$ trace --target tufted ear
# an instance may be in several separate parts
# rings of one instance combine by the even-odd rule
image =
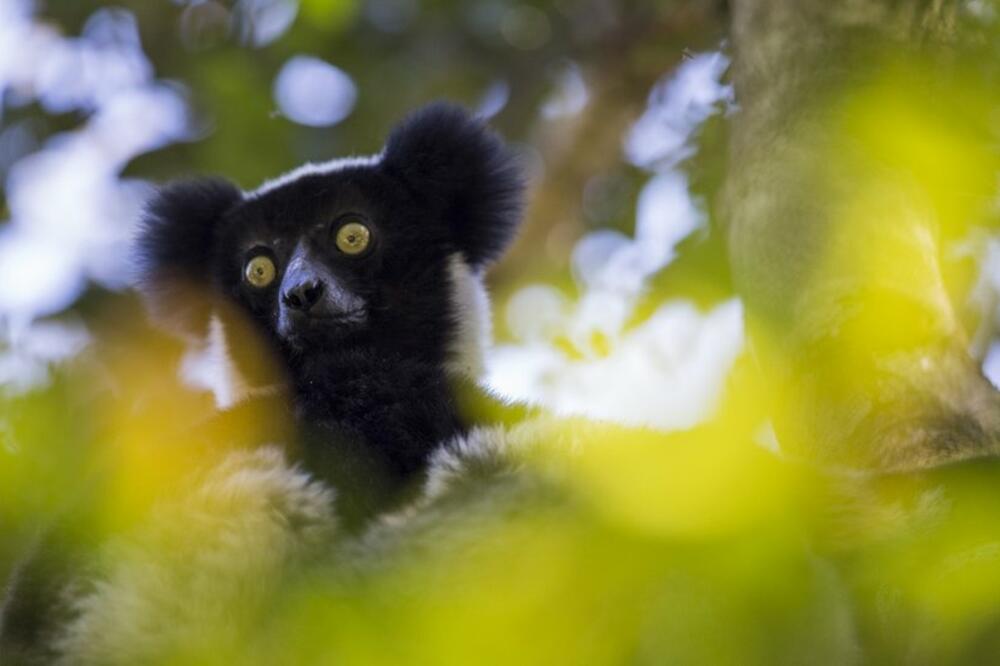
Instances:
[[[383,154],[382,167],[401,178],[438,210],[451,230],[453,239],[469,264],[478,270],[499,257],[512,239],[520,221],[523,208],[524,180],[515,156],[498,136],[459,107],[444,103],[436,103],[414,112],[391,132]]]
[[[242,193],[235,185],[220,179],[206,178],[172,183],[162,188],[147,204],[137,240],[135,251],[138,285],[149,301],[154,317],[184,333],[201,335],[205,333],[211,313],[210,282],[210,265],[213,257],[215,233],[218,223],[227,211],[244,198]]]

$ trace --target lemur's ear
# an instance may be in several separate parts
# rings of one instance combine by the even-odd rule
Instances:
[[[499,257],[512,239],[520,221],[523,207],[524,180],[516,157],[498,136],[459,107],[444,103],[436,103],[414,112],[391,132],[383,154],[382,167],[400,177],[437,210],[451,229],[454,241],[472,267],[478,270]]]
[[[221,179],[206,178],[176,182],[164,187],[147,203],[135,249],[138,285],[149,301],[154,317],[183,333],[202,334],[206,331],[211,311],[211,286],[210,267],[213,256],[215,234],[218,223],[227,211],[243,198],[242,192],[234,185]]]

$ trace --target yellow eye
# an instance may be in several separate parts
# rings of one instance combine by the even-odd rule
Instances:
[[[368,247],[370,240],[370,231],[365,225],[358,222],[348,222],[340,227],[336,234],[336,244],[338,249],[342,252],[349,255],[357,255],[361,253]]]
[[[249,284],[257,288],[264,288],[271,284],[275,278],[276,274],[276,268],[273,262],[269,257],[263,255],[259,255],[249,260],[246,265],[244,271],[244,277]]]

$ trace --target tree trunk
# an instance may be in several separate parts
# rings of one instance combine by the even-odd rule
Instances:
[[[745,304],[753,350],[773,398],[772,416],[783,450],[827,464],[905,471],[998,452],[1000,399],[967,352],[968,339],[946,290],[941,259],[941,235],[970,216],[974,207],[949,206],[967,183],[922,164],[925,135],[905,135],[906,122],[925,123],[933,130],[958,121],[922,108],[934,105],[934,91],[947,88],[944,62],[959,40],[959,2],[949,0],[732,0],[733,76],[739,109],[733,118],[725,222],[734,279]]]

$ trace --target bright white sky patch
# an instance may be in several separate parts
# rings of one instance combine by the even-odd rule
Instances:
[[[733,363],[743,347],[742,309],[738,300],[730,300],[703,314],[689,303],[675,302],[666,304],[641,326],[624,334],[614,345],[610,354],[577,360],[569,359],[554,346],[541,342],[497,347],[488,358],[488,384],[505,395],[543,405],[561,414],[572,414],[670,430],[690,428],[711,415]]]
[[[8,348],[0,350],[0,393],[15,394],[37,388],[49,379],[48,369],[51,364],[69,360],[78,354],[90,341],[90,335],[81,322],[71,321],[60,321],[36,322],[29,325],[13,325],[0,323],[0,335],[9,342]]]
[[[637,206],[635,241],[643,250],[643,269],[649,272],[659,270],[673,259],[675,246],[703,223],[703,214],[696,206],[690,195],[686,176],[682,172],[669,171],[657,175],[645,185],[640,193]]]
[[[510,88],[508,82],[501,80],[497,80],[490,84],[481,97],[476,109],[476,115],[485,119],[491,118],[501,111],[506,105],[509,99],[510,93]]]
[[[994,386],[1000,389],[1000,343],[994,343],[990,348],[984,360],[982,368],[985,375]]]
[[[187,105],[180,89],[157,82],[141,46],[135,16],[125,9],[102,9],[89,16],[78,38],[64,36],[32,15],[33,4],[19,0],[0,0],[0,96],[13,105],[37,102],[50,112],[81,111],[87,119],[74,129],[51,137],[37,151],[21,156],[11,165],[4,185],[11,217],[0,233],[0,340],[6,345],[0,357],[0,389],[24,390],[45,378],[47,364],[62,359],[80,347],[81,331],[60,329],[57,323],[31,323],[38,318],[63,310],[77,298],[90,280],[112,289],[128,286],[130,241],[149,186],[120,178],[121,170],[138,155],[189,136]]]
[[[732,91],[719,81],[729,62],[718,52],[691,57],[652,91],[647,109],[625,139],[628,161],[654,172],[637,199],[634,237],[609,229],[593,231],[579,240],[572,254],[573,275],[583,294],[572,304],[554,289],[537,285],[518,291],[507,304],[507,323],[518,342],[496,349],[488,362],[488,384],[505,395],[541,404],[555,411],[671,430],[691,427],[711,414],[733,363],[744,346],[741,304],[733,299],[704,314],[684,300],[665,304],[650,318],[632,329],[627,326],[650,277],[673,261],[678,243],[704,224],[704,214],[691,196],[686,176],[676,166],[695,151],[692,139],[699,125],[730,102]],[[576,113],[586,102],[586,88],[578,70],[569,69],[562,85],[561,101],[548,109],[549,116]]]
[[[648,277],[668,264],[674,257],[676,245],[703,223],[703,215],[694,204],[689,193],[686,177],[680,172],[669,170],[654,176],[644,187],[637,202],[635,238],[631,238],[614,230],[600,230],[584,235],[574,248],[572,258],[574,277],[578,283],[589,288],[613,289],[628,294],[635,294],[641,291]]]
[[[298,0],[240,0],[234,8],[235,16],[235,23],[240,33],[242,41],[256,47],[266,46],[281,37],[293,24],[298,12]]]
[[[556,288],[546,285],[532,285],[518,291],[506,304],[506,323],[516,338],[528,342],[542,342],[551,339],[564,328],[570,313],[570,305],[567,298]]]
[[[50,313],[59,311],[69,305],[83,287],[82,276],[72,260],[71,249],[63,245],[51,243],[41,235],[29,236],[6,230],[0,237],[0,310],[9,316],[19,319],[29,319],[37,313]]]
[[[291,120],[299,124],[318,127],[334,125],[348,116],[354,108],[357,96],[356,86],[347,74],[335,66],[317,58],[308,56],[295,56],[287,61],[276,78],[273,91],[274,98],[282,113]]]
[[[615,282],[619,279],[629,277],[618,274],[616,264],[622,262],[614,260],[628,253],[632,244],[632,239],[618,231],[607,229],[603,229],[586,234],[576,244],[572,252],[572,261],[573,275],[578,284],[592,288]],[[630,272],[633,267],[629,266],[625,271]]]
[[[589,100],[589,93],[580,68],[575,63],[571,63],[562,69],[557,78],[555,89],[542,107],[542,116],[548,119],[555,119],[575,115],[582,111]]]
[[[733,99],[732,87],[720,81],[729,64],[728,59],[718,51],[696,55],[686,60],[671,74],[655,86],[650,95],[646,112],[635,124],[625,140],[624,148],[628,160],[637,166],[649,168],[656,166],[664,168],[673,166],[690,156],[695,150],[689,141],[697,127]]]
[[[6,258],[0,268],[0,314],[28,319],[60,310],[72,302],[89,279],[111,288],[126,286],[128,275],[128,244],[146,190],[140,184],[119,179],[120,170],[136,156],[187,136],[187,107],[178,89],[157,83],[142,51],[134,15],[124,10],[98,10],[86,22],[80,37],[62,37],[23,11],[15,13],[9,5],[0,12],[6,21],[0,27],[0,89],[15,89],[28,100],[35,97],[50,111],[82,110],[91,114],[78,129],[51,137],[40,150],[25,156],[12,166],[5,184],[11,216],[0,250]]]

